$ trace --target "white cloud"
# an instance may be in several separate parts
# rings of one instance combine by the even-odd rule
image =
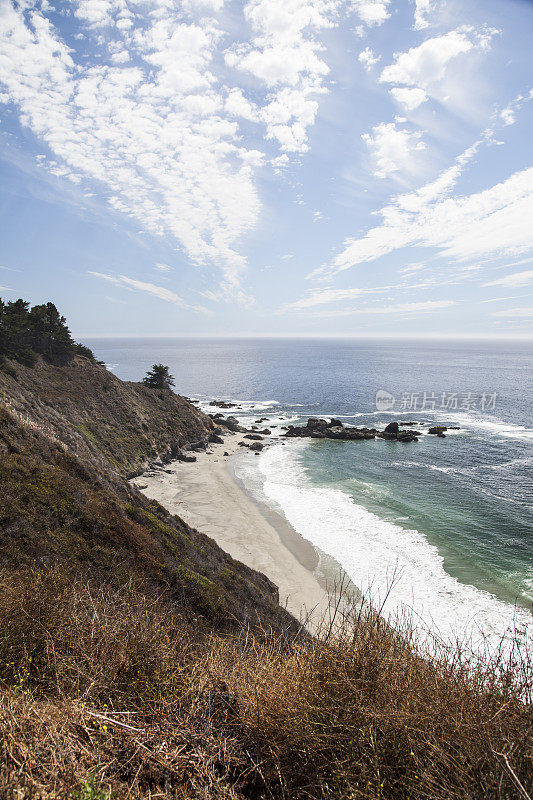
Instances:
[[[486,50],[495,31],[490,29],[478,31],[466,26],[439,36],[427,39],[420,45],[402,53],[396,53],[394,63],[384,68],[380,77],[380,82],[400,84],[426,89],[444,78],[448,63],[459,56],[467,53],[475,48]]]
[[[395,123],[381,123],[373,128],[371,134],[363,134],[362,138],[370,150],[372,158],[375,163],[374,175],[379,178],[385,178],[396,172],[409,170],[413,162],[413,154],[426,148],[421,139],[421,132],[412,132],[398,128]]]
[[[113,276],[94,271],[89,271],[89,274],[118,286],[137,290],[146,293],[164,301],[178,305],[185,309],[205,313],[210,313],[207,309],[202,306],[196,305],[189,305],[178,295],[167,288],[163,287],[147,282],[136,280],[123,275]]]
[[[358,56],[358,60],[364,67],[369,72],[380,60],[382,56],[376,56],[371,48],[367,46],[364,50],[360,52]]]
[[[350,0],[350,4],[352,8],[364,24],[368,26],[379,25],[383,24],[390,16],[388,9],[390,0]]]
[[[390,287],[378,287],[374,288],[359,288],[341,289],[323,288],[311,290],[299,300],[283,305],[280,309],[279,313],[296,312],[301,312],[318,306],[340,301],[352,299],[371,294],[382,293],[389,290]]]
[[[533,307],[519,307],[517,308],[509,309],[496,312],[492,312],[491,316],[500,317],[512,317],[510,318],[519,317],[533,317]]]
[[[405,107],[408,111],[413,110],[426,101],[428,97],[424,89],[416,88],[400,88],[396,87],[391,89],[390,92],[394,99],[399,103]]]
[[[163,263],[156,263],[154,267],[157,270],[163,273],[167,273],[173,271],[173,267]]]
[[[422,271],[425,267],[425,263],[414,263],[399,269],[398,268],[398,273],[406,275],[410,275],[416,272]]]
[[[516,121],[515,113],[513,107],[507,107],[501,111],[500,116],[504,123],[504,125],[508,126],[513,125]]]
[[[430,16],[437,6],[437,0],[416,0],[414,20],[414,26],[415,30],[421,30],[430,26]]]
[[[323,30],[333,26],[339,0],[287,0],[281,4],[278,0],[249,0],[244,9],[244,14],[253,31],[252,40],[234,45],[226,51],[225,60],[228,66],[253,76],[263,84],[267,90],[266,99],[253,118],[265,121],[267,131],[267,138],[279,142],[282,151],[298,153],[307,151],[307,130],[314,123],[318,109],[317,98],[327,91],[323,81],[329,72],[329,67],[322,57],[323,46],[316,36]],[[233,99],[242,107],[242,98]]]
[[[138,220],[154,234],[175,237],[192,260],[200,264],[211,262],[221,268],[225,295],[246,300],[239,283],[247,262],[236,248],[241,237],[256,224],[261,206],[253,175],[258,162],[256,149],[248,159],[238,124],[224,108],[222,89],[210,69],[221,35],[209,18],[198,24],[184,22],[181,12],[162,2],[132,30],[120,20],[133,18],[126,0],[75,0],[75,16],[93,43],[106,49],[111,65],[75,63],[76,54],[63,43],[48,18],[35,10],[23,11],[3,2],[0,9],[0,87],[5,89],[4,101],[11,101],[19,108],[21,120],[54,154],[45,164],[57,177],[89,181],[105,192],[113,209]],[[108,41],[93,30],[113,25],[113,39]],[[136,52],[135,68],[123,63],[123,52]],[[135,5],[136,13],[144,7]]]
[[[240,117],[250,121],[259,121],[259,115],[257,107],[245,97],[241,89],[237,88],[233,88],[228,94],[225,103],[226,110],[230,116]]]
[[[380,211],[383,220],[382,224],[371,229],[361,238],[349,240],[330,266],[316,271],[310,277],[340,272],[362,263],[373,261],[384,255],[408,246],[435,248],[445,257],[462,261],[505,255],[520,255],[533,250],[533,167],[516,173],[506,180],[483,191],[464,196],[442,198],[451,188],[460,173],[460,166],[456,165],[443,173],[438,179],[417,192],[399,196]],[[467,151],[457,160],[465,159]]]
[[[513,288],[525,286],[533,283],[533,270],[528,270],[520,272],[507,275],[501,278],[483,284],[483,286],[502,286],[513,287]]]
[[[414,315],[429,313],[433,313],[450,307],[456,305],[456,301],[446,300],[438,300],[434,301],[427,301],[404,303],[386,306],[377,306],[357,308],[351,308],[327,311],[314,312],[311,316],[318,317],[336,317],[358,315],[368,315],[372,316],[404,314],[408,313]]]

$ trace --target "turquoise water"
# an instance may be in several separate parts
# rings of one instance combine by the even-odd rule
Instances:
[[[496,635],[513,618],[513,605],[530,610],[533,602],[533,525],[532,504],[533,422],[531,414],[531,346],[527,343],[268,340],[95,340],[87,342],[120,378],[138,380],[155,360],[169,365],[176,378],[176,390],[206,402],[213,398],[245,401],[236,414],[248,422],[267,415],[270,425],[296,424],[311,415],[342,417],[343,423],[381,427],[392,420],[415,420],[421,424],[448,424],[461,426],[442,439],[427,435],[412,445],[378,440],[356,442],[298,441],[274,444],[258,458],[243,462],[251,484],[261,480],[262,494],[308,539],[342,564],[356,584],[381,596],[392,581],[395,587],[388,602],[397,611],[403,604],[425,614],[424,621],[442,630],[454,622],[458,635],[465,629]],[[377,411],[374,396],[382,388],[397,398],[392,410]],[[458,408],[440,408],[443,393],[447,404],[456,395]],[[424,393],[436,406],[420,409]],[[527,622],[528,613],[516,612],[521,626]]]

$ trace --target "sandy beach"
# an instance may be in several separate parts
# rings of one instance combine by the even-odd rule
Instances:
[[[158,471],[152,476],[142,475],[131,481],[148,497],[156,500],[172,513],[180,516],[189,524],[211,537],[234,558],[263,573],[278,586],[280,603],[311,629],[316,627],[329,610],[329,598],[325,587],[315,573],[318,563],[318,557],[313,546],[305,540],[279,515],[264,509],[247,494],[232,473],[232,463],[244,454],[238,444],[242,437],[236,434],[226,436],[224,443],[210,445],[207,452],[196,453],[197,461],[192,463],[173,462],[164,468],[170,472]]]

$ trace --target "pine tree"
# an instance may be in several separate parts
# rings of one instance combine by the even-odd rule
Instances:
[[[154,364],[151,371],[148,371],[143,381],[145,385],[151,388],[162,389],[170,389],[174,384],[174,378],[169,372],[169,367],[161,364]]]

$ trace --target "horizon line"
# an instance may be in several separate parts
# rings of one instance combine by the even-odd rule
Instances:
[[[417,341],[429,339],[435,341],[522,341],[533,342],[533,333],[520,335],[506,334],[439,334],[435,333],[415,334],[344,334],[340,333],[328,334],[302,333],[296,334],[291,333],[275,334],[248,333],[220,334],[211,333],[205,334],[149,334],[145,335],[128,333],[120,334],[115,333],[111,334],[72,334],[77,339],[142,339],[160,340],[169,339],[211,339],[224,340],[247,339],[273,339],[277,340],[290,339],[294,340],[303,339],[326,340],[357,339],[370,340],[412,340]]]

